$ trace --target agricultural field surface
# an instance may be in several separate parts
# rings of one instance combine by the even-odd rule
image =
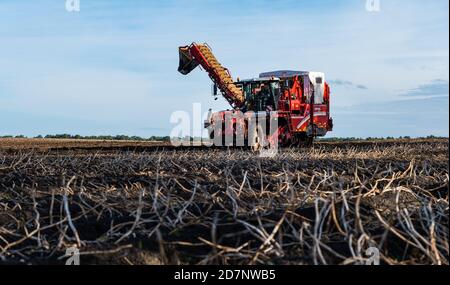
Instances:
[[[36,139],[0,139],[0,264],[64,264],[69,257],[68,248],[79,252],[80,264],[332,264],[365,264],[378,261],[382,264],[449,264],[449,208],[448,139],[414,139],[375,141],[319,142],[310,147],[281,149],[274,158],[262,158],[248,149],[194,147],[178,148],[156,142],[64,140]]]

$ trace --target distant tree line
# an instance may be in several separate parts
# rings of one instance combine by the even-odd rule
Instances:
[[[380,140],[378,141],[387,140],[391,140],[402,139],[407,140],[412,138],[409,136],[403,136],[395,137],[389,136],[387,137],[369,137],[365,138],[353,137],[338,137],[322,138],[318,138],[319,141],[328,141],[332,142],[347,141],[367,141],[365,140],[375,141]],[[418,137],[420,140],[420,138],[433,139],[442,138],[446,138],[448,137],[443,137],[431,135],[424,137]]]
[[[38,135],[33,138],[42,139],[42,138],[49,139],[73,139],[96,140],[124,140],[145,141],[170,141],[170,136],[153,136],[145,138],[138,136],[117,135],[113,136],[109,135],[91,136],[72,135],[68,134],[56,134],[54,135],[44,135],[46,136]],[[5,136],[0,136],[0,138],[28,138],[22,135],[14,136],[7,135]]]
[[[91,136],[87,136],[64,134],[56,134],[54,135],[46,135],[44,136],[40,135],[33,137],[39,139],[45,138],[46,139],[73,139],[96,140],[122,140],[145,141],[161,141],[163,142],[170,141],[170,136],[153,136],[145,138],[138,136],[117,135],[113,136],[109,135]],[[395,137],[389,136],[387,137],[369,137],[365,138],[353,137],[339,137],[319,138],[316,140],[323,141],[335,142],[344,141],[360,141],[369,140],[374,141],[378,140],[382,141],[383,140],[406,139],[411,139],[411,136],[405,136]],[[27,136],[21,135],[11,136],[13,135],[4,135],[0,137],[1,138],[28,138]],[[430,136],[420,138],[424,138],[429,139],[438,138],[449,138],[430,135]],[[190,141],[195,140],[191,136]],[[184,138],[189,140],[189,137]]]

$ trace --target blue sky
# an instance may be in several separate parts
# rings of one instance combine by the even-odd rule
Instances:
[[[445,0],[418,1],[414,0],[381,0],[380,12],[366,11],[366,0],[322,1],[283,0],[279,1],[198,1],[132,1],[80,0],[80,11],[70,13],[65,10],[65,0],[0,0],[0,135],[29,135],[64,133],[87,135],[120,134],[145,136],[168,135],[174,126],[169,120],[172,112],[179,110],[191,111],[193,103],[200,102],[205,109],[221,110],[229,107],[224,99],[215,100],[210,96],[211,84],[207,75],[199,69],[186,76],[177,73],[178,47],[195,41],[208,43],[222,63],[229,68],[234,76],[243,78],[256,77],[260,72],[281,69],[324,71],[332,89],[332,114],[336,129],[328,136],[418,136],[433,135],[448,136],[449,132],[449,2]]]

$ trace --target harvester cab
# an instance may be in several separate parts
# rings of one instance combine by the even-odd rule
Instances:
[[[256,78],[254,79],[240,80],[234,83],[237,87],[243,90],[245,99],[245,104],[241,111],[252,111],[256,112],[265,111],[274,111],[278,109],[278,102],[280,95],[281,90],[280,85],[280,80],[277,78]]]

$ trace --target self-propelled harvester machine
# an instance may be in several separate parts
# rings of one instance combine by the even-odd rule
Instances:
[[[179,48],[180,60],[178,71],[185,75],[189,73],[199,65],[207,72],[214,83],[214,95],[219,90],[225,99],[230,103],[232,110],[223,111],[211,114],[205,122],[205,126],[209,131],[210,137],[215,139],[215,144],[236,144],[240,137],[245,144],[258,147],[276,142],[278,145],[285,146],[301,144],[311,144],[315,137],[324,136],[327,132],[332,130],[333,124],[330,115],[330,89],[325,80],[324,73],[318,72],[296,71],[285,70],[261,73],[258,78],[234,81],[229,71],[218,62],[207,44],[193,44]],[[259,123],[269,119],[276,122],[275,129],[264,123],[264,128],[260,127]],[[259,122],[252,125],[251,120]]]

